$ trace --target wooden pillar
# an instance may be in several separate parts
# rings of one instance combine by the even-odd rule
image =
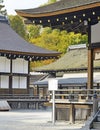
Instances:
[[[37,94],[39,97],[39,86],[37,84]]]
[[[88,49],[88,89],[92,89],[93,87],[93,50],[92,49]]]
[[[70,104],[70,123],[73,123],[74,125],[75,121],[75,111],[74,104]]]
[[[28,69],[27,82],[27,92],[29,95],[29,84],[30,80],[29,82],[30,78],[30,61],[28,61]]]
[[[10,69],[9,82],[9,94],[13,94],[12,87],[12,59],[10,59]]]
[[[87,88],[89,89],[92,89],[93,87],[93,49],[91,47],[91,25],[89,22],[88,27],[88,83],[87,86],[88,84]]]

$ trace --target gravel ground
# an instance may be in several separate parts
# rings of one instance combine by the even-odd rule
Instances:
[[[12,111],[0,112],[0,130],[79,130],[83,125],[83,123],[82,122],[78,122],[74,124],[73,125],[67,122],[56,122],[55,125],[53,125],[51,119],[52,121],[52,112],[49,110],[36,110],[38,111],[34,110],[10,110]]]

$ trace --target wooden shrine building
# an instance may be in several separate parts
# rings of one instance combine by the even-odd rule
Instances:
[[[30,61],[44,60],[45,59],[52,58],[56,58],[58,57],[60,53],[54,51],[50,51],[33,45],[27,42],[16,33],[10,26],[8,21],[4,16],[0,16],[0,94],[29,94],[29,89],[30,65]]]
[[[49,26],[53,28],[57,28],[62,30],[66,30],[69,32],[73,32],[78,33],[78,32],[87,34],[88,36],[88,46],[87,44],[88,50],[88,79],[86,93],[89,89],[93,89],[93,63],[95,59],[95,54],[96,56],[99,52],[100,54],[100,18],[100,0],[61,0],[57,2],[52,4],[36,8],[32,9],[16,10],[17,14],[27,19],[27,23],[38,24],[42,25],[44,27]],[[74,122],[75,118],[75,113],[80,115],[79,112],[81,109],[81,113],[87,113],[86,116],[90,116],[87,114],[90,113],[90,112],[92,108],[93,102],[88,101],[88,103],[86,100],[81,102],[74,102],[74,100],[68,101],[65,99],[64,101],[66,102],[63,102],[63,98],[62,100],[58,100],[58,102],[56,102],[56,116],[61,119],[61,115],[63,118],[66,114],[66,113],[70,115],[67,116],[71,122]],[[62,93],[61,91],[60,95]],[[90,94],[92,93],[90,92],[89,92]],[[77,110],[78,108],[78,112]]]
[[[73,31],[77,33],[77,32],[86,33],[88,34],[88,85],[88,89],[91,89],[93,85],[93,60],[95,59],[95,55],[96,53],[100,53],[100,36],[99,38],[100,30],[100,0],[78,0],[61,0],[57,2],[52,4],[37,8],[32,9],[20,10],[16,10],[17,14],[27,19],[29,23],[38,24],[44,25],[42,26],[44,27],[49,26],[53,28],[58,28],[62,30],[63,29],[67,30],[68,32]]]

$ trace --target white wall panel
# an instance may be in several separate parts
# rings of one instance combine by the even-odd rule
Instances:
[[[0,55],[0,72],[10,72],[10,60],[5,57],[1,57]]]
[[[14,76],[13,79],[12,88],[25,88],[26,90],[27,86],[27,78],[26,77],[22,77]]]
[[[24,60],[23,61],[23,67],[24,73],[28,73],[28,61]]]
[[[14,75],[12,82],[12,88],[19,88],[20,87],[19,84],[19,77],[15,77]]]
[[[12,66],[12,72],[15,73],[28,73],[28,61],[23,60],[25,59],[18,58],[14,60],[13,59]]]
[[[27,78],[25,77],[20,77],[20,88],[27,88]]]
[[[9,76],[0,76],[0,88],[9,88]]]
[[[100,42],[100,20],[99,23],[96,24],[91,26],[91,42],[93,43]]]

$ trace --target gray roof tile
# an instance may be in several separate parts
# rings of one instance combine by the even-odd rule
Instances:
[[[53,51],[47,50],[42,48],[29,43],[26,41],[13,30],[8,23],[0,21],[0,52],[4,51],[8,52],[11,51],[9,52],[22,53],[20,54],[24,53],[33,55],[42,56],[42,55],[44,56],[48,55],[46,56],[55,56],[61,54],[55,51]]]
[[[77,7],[90,4],[100,2],[100,0],[62,0],[60,1],[59,1],[55,3],[48,5],[37,8],[31,9],[18,10],[18,11],[31,14],[40,14],[38,13],[42,14],[40,13],[46,13],[56,11],[67,9],[75,7]]]

